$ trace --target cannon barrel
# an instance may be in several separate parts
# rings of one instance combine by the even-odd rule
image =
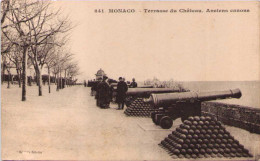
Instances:
[[[126,94],[128,96],[143,96],[141,97],[147,96],[147,97],[151,95],[153,93],[167,93],[182,92],[178,89],[168,88],[129,88]]]
[[[174,93],[169,93],[155,94],[151,94],[150,98],[148,99],[144,99],[145,103],[146,102],[152,103],[155,108],[160,107],[166,106],[170,106],[173,104],[180,102],[191,102],[200,101],[198,102],[206,101],[217,100],[221,99],[236,98],[240,98],[242,95],[240,90],[238,89],[234,89],[232,90],[221,91],[203,92],[194,92]]]

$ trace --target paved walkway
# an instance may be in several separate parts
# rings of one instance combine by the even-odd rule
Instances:
[[[35,160],[130,160],[168,160],[172,159],[166,152],[157,145],[164,138],[177,126],[181,123],[179,119],[174,122],[174,126],[169,130],[163,130],[153,124],[150,118],[128,117],[124,115],[122,110],[115,110],[116,106],[114,105],[109,109],[101,109],[96,107],[94,98],[90,96],[90,88],[85,88],[82,86],[66,88],[58,92],[55,91],[55,87],[52,87],[53,93],[47,94],[47,86],[44,87],[43,96],[37,96],[37,87],[28,87],[28,101],[24,102],[20,101],[21,97],[21,89],[13,86],[9,89],[2,85],[2,160],[28,159]],[[260,155],[260,136],[240,129],[231,127],[226,127],[231,134],[250,150],[251,154]]]
[[[16,87],[12,87],[8,90],[3,87],[2,92],[2,159],[51,159],[60,160],[64,159],[69,160],[135,160],[168,160],[172,158],[162,149],[157,144],[171,132],[162,130],[154,126],[150,118],[126,117],[122,110],[115,110],[115,105],[110,109],[101,109],[96,107],[94,98],[90,96],[90,88],[81,87],[72,87],[66,88],[58,92],[54,91],[50,94],[47,93],[47,87],[44,87],[43,96],[41,97],[37,96],[37,87],[28,87],[28,102],[20,102],[20,89]]]

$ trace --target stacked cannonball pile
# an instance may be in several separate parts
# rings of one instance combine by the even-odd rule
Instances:
[[[238,140],[234,139],[227,130],[223,127],[219,121],[214,120],[210,117],[206,117],[202,116],[200,117],[196,116],[194,117],[190,117],[174,131],[165,138],[159,145],[165,149],[175,158],[194,158],[192,159],[201,158],[223,158],[252,157],[248,150],[244,148],[244,146],[240,144]]]
[[[146,117],[150,117],[150,113],[153,111],[154,111],[156,110],[152,109],[149,103],[145,103],[143,100],[143,98],[136,98],[124,112],[127,116],[133,116]]]

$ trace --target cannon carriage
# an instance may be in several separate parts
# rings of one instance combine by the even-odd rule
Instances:
[[[155,94],[151,94],[150,98],[148,99],[144,99],[144,102],[149,103],[151,104],[152,108],[159,110],[157,112],[153,112],[151,113],[151,117],[153,121],[156,125],[160,125],[162,128],[167,129],[171,128],[174,120],[178,118],[182,118],[182,121],[186,120],[189,116],[201,116],[201,103],[204,101],[208,101],[224,99],[235,98],[240,98],[242,95],[240,90],[239,89],[236,89],[232,90],[221,91],[205,92],[193,92],[175,93]]]

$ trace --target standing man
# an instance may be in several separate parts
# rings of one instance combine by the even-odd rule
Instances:
[[[135,82],[135,78],[133,78],[131,84],[130,83],[130,88],[136,88],[137,87],[137,83]]]
[[[124,103],[126,95],[126,93],[128,89],[128,87],[126,83],[124,82],[122,77],[119,77],[119,81],[117,85],[117,96],[118,110],[122,109],[123,111],[124,107]]]
[[[99,98],[98,96],[99,102],[99,106],[102,108],[109,108],[110,100],[110,88],[108,82],[107,83],[108,78],[107,76],[103,76],[103,79],[101,83],[99,83],[98,87],[99,93],[98,91],[99,95]]]
[[[101,82],[102,78],[98,78],[98,81],[96,81],[93,87],[93,88],[95,94],[96,104],[99,108],[100,105],[99,100],[99,90],[100,86],[99,85]]]

